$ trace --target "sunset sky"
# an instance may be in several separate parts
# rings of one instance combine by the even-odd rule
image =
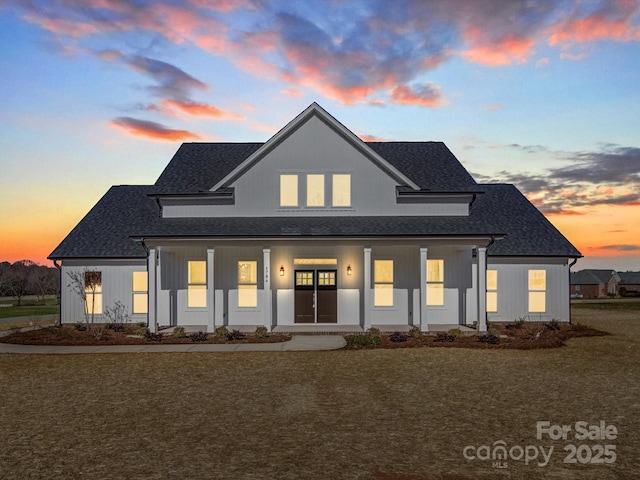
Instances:
[[[184,141],[265,141],[314,100],[364,140],[443,140],[479,182],[514,182],[585,256],[574,268],[640,269],[640,0],[601,1],[407,0],[349,1],[191,0],[175,1],[85,0],[0,0],[0,262],[27,258],[48,265],[47,256],[112,184],[152,184],[180,145]]]

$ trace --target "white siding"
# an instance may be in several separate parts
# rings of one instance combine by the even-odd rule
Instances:
[[[235,190],[235,205],[165,205],[162,212],[165,217],[283,216],[308,215],[344,216],[355,215],[468,215],[468,203],[396,204],[396,188],[399,183],[343,138],[316,117],[312,118],[255,164],[231,185]],[[331,205],[331,173],[351,174],[351,207],[337,208],[306,208],[306,183],[305,174],[325,174],[325,204]],[[280,174],[300,174],[298,197],[301,208],[280,208]]]

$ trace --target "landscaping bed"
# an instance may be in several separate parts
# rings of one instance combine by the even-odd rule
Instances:
[[[163,344],[189,344],[198,343],[207,344],[272,343],[288,341],[292,338],[288,335],[276,334],[270,334],[263,330],[258,330],[250,335],[233,330],[217,329],[215,333],[198,332],[194,333],[180,332],[176,334],[165,333],[155,334],[148,333],[146,327],[134,325],[126,325],[121,328],[110,325],[95,325],[86,327],[78,325],[65,325],[40,329],[27,332],[15,333],[0,339],[4,343],[31,345],[89,346],[102,345],[140,345]]]
[[[423,334],[416,328],[412,329],[409,333],[397,332],[390,334],[382,334],[374,328],[365,333],[344,336],[347,342],[346,349],[401,348],[431,347],[468,348],[517,349],[524,350],[546,348],[555,348],[563,346],[568,339],[582,337],[588,337],[608,335],[608,333],[578,324],[571,324],[551,321],[547,323],[539,322],[518,322],[497,324],[492,323],[488,332],[484,334],[465,335],[458,329],[453,329],[446,332],[442,332]]]

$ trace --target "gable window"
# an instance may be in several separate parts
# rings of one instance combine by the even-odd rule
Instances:
[[[298,207],[298,174],[280,174],[280,207]]]
[[[351,207],[351,174],[332,174],[332,207]]]
[[[374,306],[378,307],[393,306],[393,283],[394,279],[393,270],[393,260],[374,260]]]
[[[84,271],[84,277],[85,303],[85,313],[93,315],[96,314],[102,314],[102,290],[101,271]]]
[[[529,312],[536,313],[546,312],[546,270],[528,270],[528,294]]]
[[[431,306],[444,306],[444,260],[440,259],[435,259],[431,260],[427,259],[427,274],[426,297],[426,305]]]
[[[308,174],[307,177],[307,207],[324,207],[325,203],[325,198],[324,174]]]
[[[257,261],[238,261],[238,307],[257,307]]]
[[[498,287],[498,274],[497,270],[487,270],[486,273],[486,312],[498,312],[498,295],[497,291]]]
[[[146,271],[137,271],[133,272],[132,285],[132,314],[144,314],[148,313],[148,275]]]
[[[188,261],[188,307],[193,308],[202,308],[206,307],[206,261]]]

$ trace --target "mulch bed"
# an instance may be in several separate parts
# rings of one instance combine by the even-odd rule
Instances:
[[[227,340],[227,336],[216,336],[210,332],[205,341],[194,342],[188,333],[182,339],[171,335],[162,335],[161,341],[154,341],[144,338],[145,328],[134,326],[127,326],[124,331],[120,332],[105,328],[103,338],[98,338],[90,332],[78,330],[73,326],[65,325],[61,327],[57,326],[26,332],[12,334],[0,339],[4,343],[31,345],[91,346],[100,345],[138,345],[167,344],[192,344],[197,343],[214,344],[269,343],[283,342],[291,339],[290,335],[268,334],[263,337],[258,337],[252,334],[245,334],[243,339]]]
[[[347,341],[346,349],[408,348],[425,347],[498,349],[517,349],[524,350],[561,347],[566,345],[566,341],[572,338],[610,335],[608,333],[578,324],[552,323],[499,324],[491,323],[491,330],[495,329],[499,334],[498,338],[494,335],[462,335],[455,331],[441,332],[414,337],[408,334],[398,333],[390,334],[365,334],[344,336]]]

